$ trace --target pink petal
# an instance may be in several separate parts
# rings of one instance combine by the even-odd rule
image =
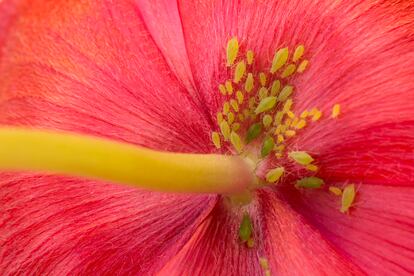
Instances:
[[[23,174],[2,174],[0,182],[0,275],[26,274],[57,275],[83,275],[100,274],[123,275],[130,274],[149,275],[163,266],[165,262],[171,258],[191,236],[193,232],[211,210],[215,202],[214,197],[204,196],[186,196],[170,195],[140,191],[119,186],[60,177]]]
[[[260,275],[261,269],[258,257],[258,252],[260,252],[261,242],[252,249],[248,249],[245,245],[240,243],[239,238],[238,231],[240,224],[240,214],[236,211],[232,211],[224,201],[218,204],[215,207],[187,244],[183,248],[180,253],[167,264],[159,273],[159,275]],[[257,237],[260,237],[260,233],[256,233]]]
[[[207,152],[211,150],[209,130],[210,126],[209,120],[182,84],[172,72],[162,53],[150,35],[135,5],[124,2],[109,3],[103,2],[87,1],[73,3],[65,1],[49,4],[43,1],[28,1],[19,7],[18,14],[10,28],[3,49],[3,56],[0,62],[0,72],[2,79],[0,86],[0,120],[1,124],[26,125],[45,128],[62,129],[93,134],[123,140],[153,148],[178,151]]]
[[[262,193],[261,202],[263,207],[264,219],[263,223],[264,225],[265,254],[268,259],[271,270],[275,275],[290,275],[294,274],[307,275],[359,275],[363,274],[359,267],[351,262],[348,258],[335,248],[329,241],[325,239],[318,227],[309,224],[307,220],[290,208],[286,202],[280,199],[277,193],[270,192],[268,193]]]
[[[309,191],[303,194],[300,200],[298,196],[292,195],[289,200],[293,207],[318,229],[327,240],[333,244],[336,249],[370,275],[412,275],[414,264],[414,217],[413,213],[414,205],[414,187],[394,187],[363,184],[358,190],[355,207],[351,209],[349,215],[345,215],[339,212],[340,204],[340,198],[326,192]]]
[[[149,1],[141,0],[136,0],[140,13],[147,28],[158,47],[163,54],[167,62],[172,70],[183,83],[188,91],[197,96],[195,90],[194,83],[185,45],[181,22],[177,3],[176,1],[160,0]]]

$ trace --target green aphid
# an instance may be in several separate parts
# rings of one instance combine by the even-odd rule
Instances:
[[[240,226],[239,231],[239,236],[240,240],[244,243],[248,241],[251,237],[253,229],[252,224],[251,218],[250,218],[249,214],[245,213],[243,216]]]
[[[251,125],[248,130],[247,132],[246,139],[246,143],[249,143],[255,139],[261,134],[262,130],[262,125],[260,123],[256,123],[252,125]]]

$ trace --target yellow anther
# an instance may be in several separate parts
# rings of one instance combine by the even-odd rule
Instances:
[[[222,95],[226,95],[227,92],[225,86],[222,84],[219,85],[219,90]]]
[[[283,152],[285,149],[285,145],[281,144],[282,145],[278,145],[274,147],[275,150],[279,152]]]
[[[268,89],[265,87],[261,87],[258,92],[259,94],[259,99],[263,99],[268,96]]]
[[[260,74],[259,72],[259,77],[260,83],[263,87],[264,85],[265,87],[267,80],[265,73],[261,72]]]
[[[281,127],[281,133],[284,133],[288,128],[288,126],[284,124],[282,124]]]
[[[239,47],[238,41],[237,38],[234,37],[228,41],[227,48],[227,52],[226,50],[227,56],[227,66],[229,66],[233,65],[238,53]]]
[[[292,123],[292,119],[290,118],[286,118],[284,124],[286,127],[290,127],[291,123]]]
[[[307,165],[313,162],[314,160],[307,152],[303,151],[292,151],[287,155],[297,163],[301,165]]]
[[[239,83],[240,81],[243,77],[245,73],[246,69],[246,65],[245,61],[242,61],[238,62],[235,69],[234,80],[235,83]]]
[[[281,84],[279,80],[274,80],[276,81],[273,81],[271,88],[271,96],[276,96],[277,94],[280,90]]]
[[[216,132],[212,132],[212,141],[216,148],[219,149],[221,148],[220,138],[218,133]]]
[[[232,99],[230,100],[230,104],[234,111],[237,112],[239,111],[239,106],[236,100]]]
[[[295,62],[299,60],[302,56],[304,52],[305,49],[303,45],[298,45],[296,49],[295,50],[292,61]]]
[[[322,115],[322,112],[318,110],[313,114],[312,119],[312,121],[316,121],[320,119]]]
[[[303,73],[307,67],[309,62],[308,60],[303,60],[298,67],[297,72],[299,73]]]
[[[273,108],[275,105],[277,101],[276,97],[270,96],[263,99],[262,99],[255,110],[255,114],[259,114],[263,112],[267,111]]]
[[[284,172],[284,168],[282,167],[278,167],[269,171],[266,175],[266,181],[272,183],[274,183],[280,179]]]
[[[299,120],[295,127],[297,128],[295,129],[301,129],[305,127],[307,123],[306,122],[304,119],[300,119],[302,120]]]
[[[283,101],[287,100],[290,95],[292,94],[293,90],[293,86],[287,85],[282,89],[282,90],[279,95],[278,98],[278,100],[283,102]]]
[[[231,129],[234,131],[238,131],[240,128],[240,124],[238,123],[234,123],[233,125],[232,123]]]
[[[348,184],[344,189],[342,195],[341,209],[339,210],[343,213],[348,212],[349,209],[352,205],[354,201],[355,197],[355,185],[353,184]]]
[[[279,144],[284,142],[284,139],[283,135],[279,134],[277,136],[277,143]]]
[[[277,135],[281,134],[282,130],[281,132],[282,129],[282,125],[280,124],[278,124],[274,132],[275,135]]]
[[[289,110],[287,113],[288,117],[292,119],[294,119],[295,118],[295,114],[291,111]]]
[[[293,104],[293,100],[291,99],[287,99],[283,107],[283,112],[287,113],[291,108],[291,107]]]
[[[229,125],[226,120],[223,120],[220,124],[220,129],[222,134],[226,141],[227,140],[228,140],[230,136],[230,129]]]
[[[228,114],[230,110],[230,106],[229,102],[224,102],[223,107],[223,111],[224,115]]]
[[[283,119],[284,113],[280,111],[278,111],[275,116],[275,120],[274,123],[278,125],[280,125],[281,124]]]
[[[248,103],[249,108],[253,109],[256,103],[255,100],[255,98],[250,98],[249,101],[249,105]]]
[[[254,80],[253,75],[252,73],[248,73],[247,76],[245,83],[245,90],[249,93],[251,92],[254,87]]]
[[[232,131],[230,135],[230,140],[233,146],[239,154],[243,149],[243,144],[239,135],[234,131]]]
[[[329,189],[330,192],[335,195],[338,196],[342,195],[342,190],[339,188],[334,186],[330,186]]]
[[[254,54],[252,50],[248,50],[246,54],[247,64],[250,65],[253,63],[254,58]]]
[[[340,112],[340,106],[339,104],[335,104],[333,107],[332,112],[332,118],[337,118],[339,116]]]
[[[288,58],[288,49],[287,47],[281,49],[276,52],[273,58],[272,65],[270,71],[272,73],[274,73],[282,67],[286,62]]]
[[[242,104],[244,99],[244,96],[242,92],[238,90],[236,93],[236,97],[239,104]]]
[[[228,124],[230,125],[234,122],[235,118],[235,116],[233,112],[228,112],[230,113],[227,113]]]
[[[233,92],[233,89],[232,82],[229,80],[228,79],[225,83],[225,86],[226,90],[230,96]]]
[[[310,171],[314,172],[318,171],[318,167],[316,165],[312,164],[307,164],[305,168]]]
[[[294,64],[289,64],[284,70],[282,74],[281,75],[282,78],[286,78],[290,76],[294,73],[296,69],[296,65]]]
[[[300,118],[304,119],[305,118],[308,116],[309,112],[308,110],[304,110],[300,115]]]
[[[296,131],[292,130],[287,130],[284,134],[288,137],[292,137],[296,135]]]
[[[275,157],[278,158],[282,158],[283,156],[283,154],[278,152],[276,154],[275,152]]]
[[[296,128],[297,125],[299,121],[299,118],[297,117],[295,117],[292,122],[291,125],[291,127]]]
[[[223,120],[223,114],[220,112],[218,112],[217,115],[217,123],[220,124]]]
[[[272,121],[273,121],[272,116],[271,116],[267,114],[263,117],[263,121],[262,119],[264,127],[267,128],[271,125]]]

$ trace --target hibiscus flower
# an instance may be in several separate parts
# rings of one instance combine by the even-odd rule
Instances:
[[[410,1],[336,1],[330,0],[300,1],[162,1],[80,1],[2,0],[0,4],[0,125],[0,166],[3,171],[0,178],[0,275],[101,275],[407,275],[414,273],[414,3]],[[135,184],[138,188],[119,184]]]

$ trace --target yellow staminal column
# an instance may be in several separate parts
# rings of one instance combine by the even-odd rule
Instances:
[[[227,194],[241,192],[254,181],[253,167],[245,161],[239,157],[210,154],[189,154],[162,152],[152,150],[138,146],[95,137],[75,134],[23,129],[3,128],[0,132],[0,169],[10,171],[31,171],[49,173],[56,173],[71,176],[83,177],[125,184],[145,189],[166,192],[199,193],[216,193]]]

